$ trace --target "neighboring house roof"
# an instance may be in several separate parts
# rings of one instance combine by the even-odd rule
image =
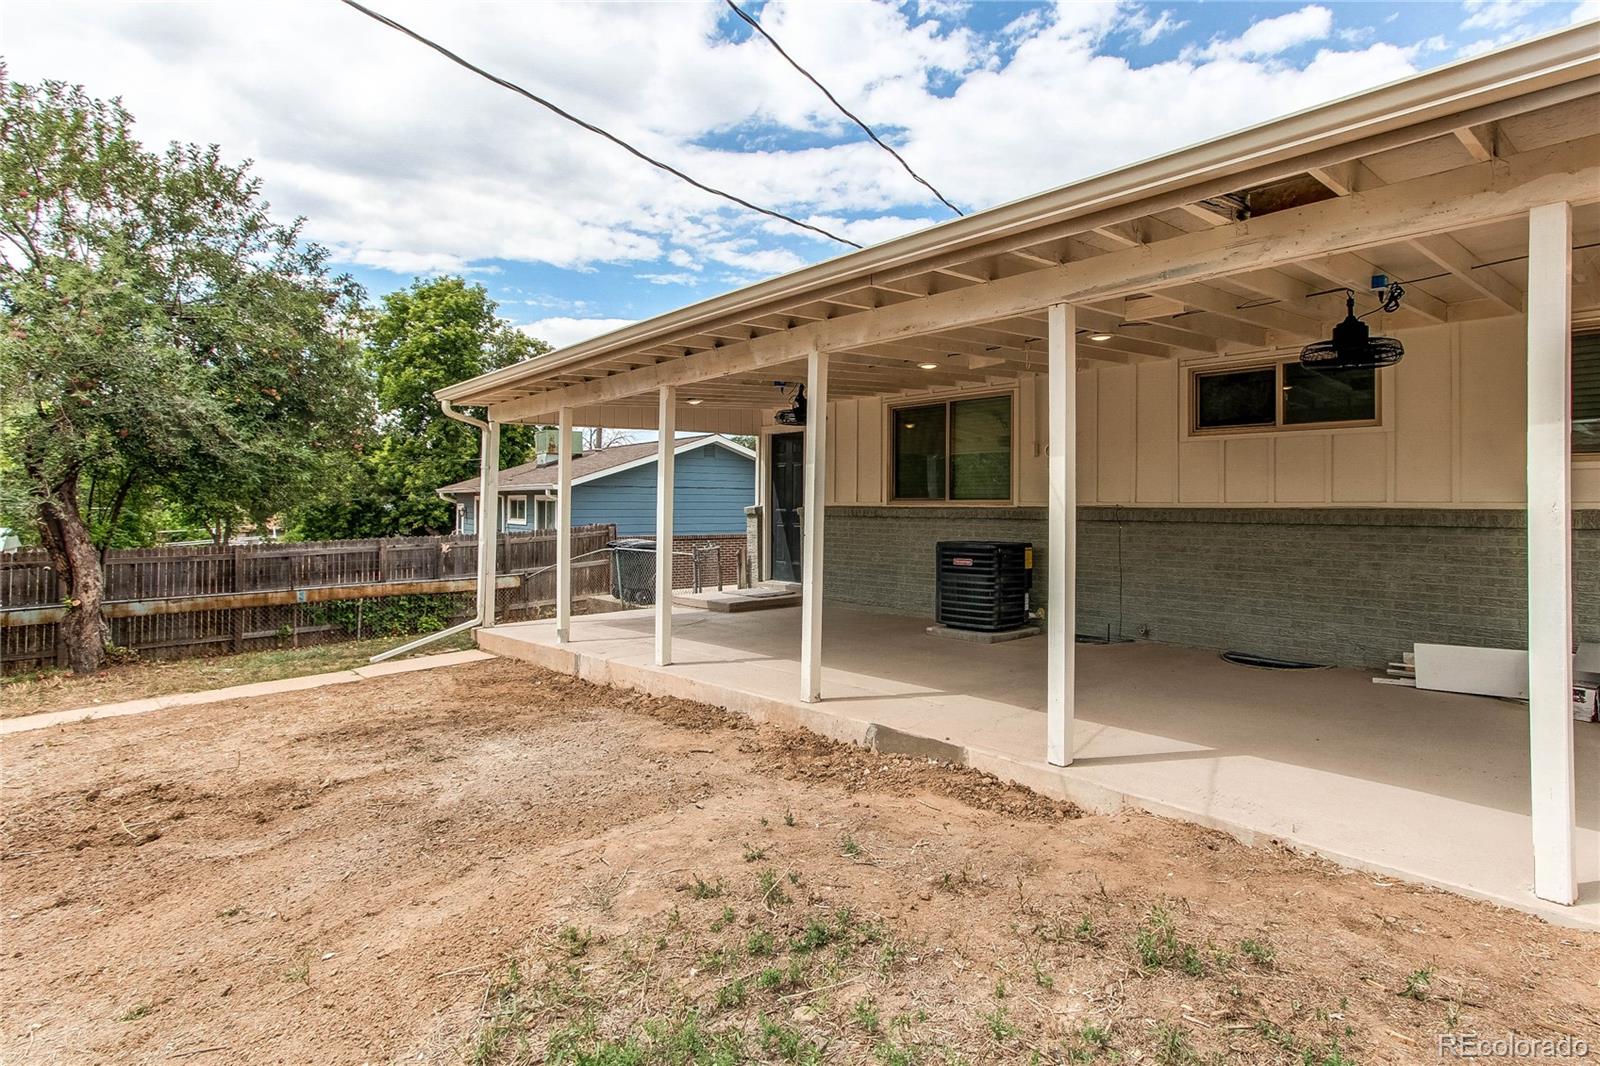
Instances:
[[[659,443],[653,442],[617,445],[575,456],[572,461],[572,483],[576,485],[610,476],[623,470],[656,462]],[[527,463],[501,470],[499,476],[499,494],[535,491],[555,491],[558,479],[558,462],[548,461]],[[707,446],[718,446],[754,461],[755,452],[719,434],[703,434],[695,436],[678,438],[674,450],[677,455]],[[475,477],[445,486],[437,490],[441,496],[478,493],[480,479]]]

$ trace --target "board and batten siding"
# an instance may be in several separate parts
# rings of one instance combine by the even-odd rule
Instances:
[[[745,510],[754,498],[755,465],[752,460],[713,444],[677,453],[674,464],[674,535],[686,536],[745,532]],[[652,461],[573,487],[573,524],[615,524],[620,535],[655,535],[656,463]]]
[[[1126,366],[1098,366],[1078,371],[1078,493],[1080,506],[1518,508],[1524,506],[1526,387],[1526,326],[1523,318],[1507,318],[1398,331],[1407,351],[1399,365],[1380,372],[1380,425],[1339,429],[1302,429],[1194,435],[1188,434],[1188,369],[1260,361],[1264,356],[1223,360],[1150,361]],[[829,503],[841,505],[883,504],[887,501],[887,412],[891,406],[994,390],[948,390],[829,403]],[[1043,378],[1023,377],[1015,388],[1014,504],[1041,507],[1047,500]],[[1600,507],[1600,456],[1575,458],[1572,487],[1575,507]]]

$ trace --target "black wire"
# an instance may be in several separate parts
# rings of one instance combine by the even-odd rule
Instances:
[[[602,128],[580,118],[517,84],[493,74],[404,25],[353,0],[341,0],[347,5],[426,46],[459,65],[500,86],[533,101],[567,120],[610,141],[640,159],[703,191],[730,201],[747,209],[791,224],[857,249],[863,245],[777,211],[756,205],[733,194],[698,181],[678,169],[647,154]]]
[[[928,181],[919,175],[895,149],[880,138],[878,134],[860,118],[848,109],[814,76],[789,55],[779,43],[760,24],[754,17],[744,11],[732,0],[724,0],[734,13],[768,41],[777,52],[796,70],[820,90],[835,107],[864,131],[870,139],[896,159],[910,176],[929,190],[947,207],[958,216],[964,216],[963,212]]]

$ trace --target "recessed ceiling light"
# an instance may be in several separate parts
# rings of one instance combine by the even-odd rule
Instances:
[[[929,370],[937,369],[939,365],[935,362],[925,362],[918,364],[920,369]]]
[[[1111,339],[1111,334],[1101,332],[1099,333],[1093,333],[1089,334],[1089,339],[1098,342],[1102,342]]]
[[[688,405],[697,406],[703,403],[703,400],[699,398],[690,398],[685,401]]]

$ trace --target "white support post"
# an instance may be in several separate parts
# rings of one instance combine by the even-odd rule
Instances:
[[[499,499],[498,489],[500,424],[490,418],[480,433],[480,487],[477,523],[478,544],[477,561],[477,603],[479,624],[485,627],[493,626],[496,618],[496,595]]]
[[[808,354],[807,396],[807,422],[804,438],[804,475],[802,537],[802,606],[801,701],[810,703],[821,700],[823,599],[824,535],[827,459],[826,445],[829,358],[826,352],[814,349]]]
[[[561,407],[559,414],[558,439],[558,483],[556,533],[557,544],[556,599],[556,631],[558,643],[564,644],[570,641],[572,586],[572,568],[571,547],[572,527],[571,456],[572,415],[570,407]]]
[[[1047,576],[1047,762],[1063,767],[1072,763],[1075,708],[1076,524],[1076,309],[1069,304],[1054,304],[1048,308],[1048,489]]]
[[[1570,460],[1571,419],[1571,205],[1561,202],[1534,208],[1529,215],[1528,293],[1527,464],[1529,712],[1531,799],[1535,895],[1566,906],[1576,902],[1574,728],[1571,709],[1573,637]]]
[[[672,660],[673,555],[676,388],[664,385],[659,391],[656,530],[655,631],[655,661],[658,666],[670,665]]]

